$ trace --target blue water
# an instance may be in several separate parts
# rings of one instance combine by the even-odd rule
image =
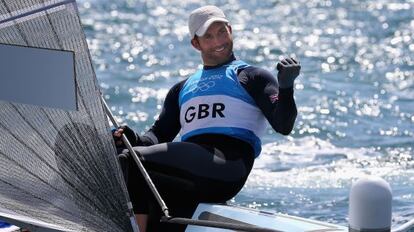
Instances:
[[[191,10],[208,2],[222,7],[232,22],[237,57],[255,65],[263,67],[276,74],[275,67],[281,56],[291,56],[299,58],[302,64],[302,73],[296,81],[295,96],[299,113],[294,130],[290,136],[280,136],[269,129],[263,139],[263,151],[254,168],[245,187],[232,201],[236,204],[347,225],[348,195],[352,182],[368,174],[380,176],[389,182],[393,190],[393,225],[400,225],[414,217],[414,46],[414,1],[390,0],[361,1],[357,0],[283,0],[261,1],[256,0],[206,1],[159,0],[155,1],[133,0],[80,0],[79,8],[101,88],[109,104],[120,122],[126,123],[138,131],[144,131],[152,124],[159,113],[166,93],[172,85],[195,71],[200,65],[200,55],[191,47],[187,31],[187,17]]]

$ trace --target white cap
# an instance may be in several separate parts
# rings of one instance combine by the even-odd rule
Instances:
[[[199,36],[203,36],[207,30],[210,25],[215,22],[223,22],[227,23],[229,22],[226,18],[222,10],[217,7],[212,5],[207,5],[209,6],[205,6],[198,8],[191,12],[189,19],[189,29],[191,38],[194,38],[195,35]]]

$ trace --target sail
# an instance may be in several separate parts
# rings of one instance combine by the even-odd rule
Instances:
[[[68,51],[73,53],[75,99],[76,103],[73,109],[61,107],[57,103],[53,108],[46,105],[0,99],[0,218],[11,218],[28,222],[32,221],[55,229],[69,231],[132,231],[130,216],[129,199],[116,156],[116,150],[110,133],[107,119],[103,110],[100,94],[87,45],[74,0],[54,0],[50,1],[36,0],[0,0],[0,45],[17,45],[22,48],[51,49],[59,51]],[[4,71],[0,70],[0,84],[8,77]],[[25,86],[33,92],[32,86]],[[20,69],[25,69],[23,62]]]

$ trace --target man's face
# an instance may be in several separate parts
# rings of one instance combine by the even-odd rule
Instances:
[[[211,24],[205,34],[201,37],[197,37],[191,40],[193,46],[201,52],[202,60],[203,58],[204,65],[213,66],[221,64],[227,61],[232,54],[233,47],[233,43],[231,27],[225,23],[221,22],[216,22]]]

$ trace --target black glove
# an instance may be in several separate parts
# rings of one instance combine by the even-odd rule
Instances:
[[[282,60],[277,64],[278,75],[277,76],[280,88],[288,88],[293,87],[294,82],[297,76],[299,75],[301,67],[300,63],[293,58],[286,58]]]
[[[125,146],[122,140],[122,134],[126,134],[125,135],[133,147],[139,145],[140,141],[139,137],[138,136],[132,129],[125,125],[113,130],[112,133],[115,143],[117,147],[125,147]]]

